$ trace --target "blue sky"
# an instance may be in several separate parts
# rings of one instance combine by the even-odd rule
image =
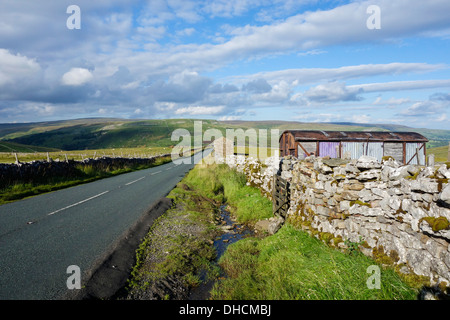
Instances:
[[[174,118],[194,118],[228,120],[290,120],[306,122],[338,122],[387,123],[448,130],[450,121],[450,18],[450,2],[446,0],[417,1],[409,0],[340,1],[292,0],[214,0],[197,1],[183,0],[96,0],[61,0],[55,1],[1,0],[0,5],[0,122],[23,122],[95,117],[141,118],[151,119]],[[66,23],[71,16],[66,11],[71,4],[80,7],[81,29],[68,29]],[[371,17],[368,7],[375,5],[379,10],[380,29],[369,29],[366,23]]]

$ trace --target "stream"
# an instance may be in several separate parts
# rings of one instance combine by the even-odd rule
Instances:
[[[217,252],[217,256],[214,262],[217,263],[224,253],[229,245],[246,237],[254,235],[254,231],[246,226],[236,223],[232,218],[229,211],[226,210],[227,206],[226,204],[220,206],[220,222],[219,227],[223,230],[222,234],[215,239],[213,244]],[[210,292],[216,280],[205,281],[206,277],[206,270],[201,275],[202,284],[197,287],[192,289],[188,299],[191,300],[209,300]],[[221,276],[226,276],[222,274]]]

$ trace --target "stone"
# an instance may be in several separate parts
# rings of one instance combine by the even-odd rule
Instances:
[[[276,233],[282,226],[284,223],[284,219],[281,217],[274,217],[269,219],[270,222],[268,226],[268,233],[272,235]]]
[[[379,169],[381,168],[381,164],[376,158],[364,155],[357,159],[356,167],[361,170],[362,168],[363,170],[370,169]]]
[[[354,191],[347,190],[343,192],[342,193],[342,197],[343,199],[352,201],[360,199],[359,198],[359,196],[358,192]]]
[[[357,179],[360,181],[364,181],[368,180],[377,179],[378,180],[381,176],[381,172],[380,170],[370,169],[367,171],[365,171],[361,173],[357,176]]]
[[[353,183],[349,184],[344,184],[343,188],[345,189],[343,190],[350,190],[359,191],[365,188],[364,184],[360,183]]]
[[[450,179],[450,169],[447,169],[447,165],[446,164],[442,164],[438,169],[436,173],[438,177],[438,178],[449,179]]]
[[[411,176],[410,172],[407,170],[409,170],[409,166],[402,166],[389,172],[389,179],[392,180],[398,180],[403,179],[409,176]]]
[[[258,221],[255,225],[255,229],[258,231],[266,232],[272,235],[274,234],[280,229],[284,222],[284,219],[281,217],[271,217],[271,218],[263,220]]]
[[[317,206],[316,208],[316,212],[318,215],[329,216],[330,216],[331,211],[328,207],[322,206]]]
[[[344,200],[340,202],[339,207],[340,205],[340,210],[342,211],[349,210],[350,206],[350,201],[346,200]]]
[[[450,184],[447,184],[447,185],[442,191],[439,197],[439,199],[448,205],[450,205]]]
[[[388,191],[377,188],[374,188],[371,190],[373,194],[377,196],[381,199],[389,197]]]
[[[355,166],[357,165],[349,163],[344,167],[346,168],[344,168],[346,172],[353,173],[358,173],[361,171]]]
[[[419,179],[411,181],[411,191],[417,191],[427,193],[437,193],[438,191],[438,183],[426,178],[421,178],[423,179]]]

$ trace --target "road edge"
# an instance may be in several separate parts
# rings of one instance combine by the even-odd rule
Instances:
[[[69,290],[62,296],[62,300],[93,300],[100,299],[105,300],[114,299],[124,288],[136,261],[136,251],[143,239],[149,231],[154,221],[168,210],[172,205],[172,199],[164,197],[156,201],[138,221],[130,228],[113,244],[111,249],[95,262],[92,267],[83,275],[82,288],[78,289]]]

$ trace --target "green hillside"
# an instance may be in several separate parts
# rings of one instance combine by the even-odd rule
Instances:
[[[186,129],[194,136],[194,119],[139,120],[117,119],[107,119],[98,118],[61,121],[19,124],[0,124],[0,143],[3,147],[0,152],[11,152],[15,150],[19,152],[52,151],[47,149],[70,150],[102,149],[111,148],[164,147],[174,146],[179,142],[171,140],[172,133],[177,129]],[[376,124],[335,123],[305,123],[289,121],[228,121],[202,120],[202,130],[219,129],[225,137],[226,129],[279,129],[281,134],[282,130],[291,129],[316,130],[361,131],[413,131],[421,133],[430,140],[428,147],[436,147],[448,145],[450,138],[450,130],[415,129],[403,126]]]
[[[20,144],[18,143],[6,141],[1,141],[0,139],[0,152],[17,153],[27,153],[44,152],[48,152],[57,151],[57,149],[45,147],[36,146]]]

